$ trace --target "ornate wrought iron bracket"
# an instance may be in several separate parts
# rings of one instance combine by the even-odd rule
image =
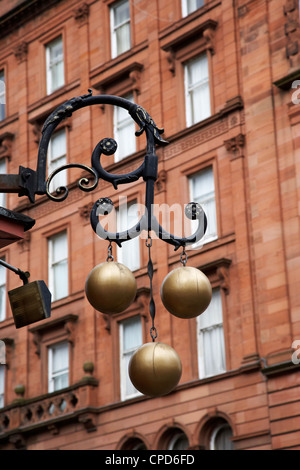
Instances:
[[[200,205],[193,202],[188,204],[185,209],[185,215],[190,219],[198,219],[198,227],[195,233],[188,237],[178,237],[167,232],[158,222],[153,213],[154,195],[154,188],[157,177],[158,158],[155,152],[156,145],[165,145],[169,143],[162,138],[163,130],[158,127],[144,108],[121,97],[109,95],[93,95],[90,89],[89,93],[69,100],[57,108],[46,120],[42,129],[42,136],[39,147],[37,167],[36,171],[20,166],[18,175],[0,175],[0,192],[14,192],[22,196],[26,195],[33,204],[35,200],[35,195],[47,195],[51,200],[59,202],[65,200],[68,195],[68,187],[59,187],[55,193],[51,193],[49,188],[52,180],[61,171],[70,168],[79,168],[88,172],[92,178],[82,178],[77,182],[80,189],[87,192],[92,191],[96,188],[100,179],[110,182],[116,190],[118,185],[130,183],[142,178],[146,182],[145,211],[137,224],[125,231],[118,233],[109,232],[104,229],[99,221],[99,215],[107,214],[114,208],[111,200],[107,198],[102,198],[96,201],[91,211],[90,217],[92,228],[99,237],[115,242],[120,246],[123,242],[140,235],[143,230],[147,232],[154,231],[159,238],[174,246],[176,251],[179,247],[195,243],[203,237],[207,224],[206,216]],[[101,166],[101,155],[111,155],[116,152],[117,144],[114,139],[104,138],[96,145],[91,158],[91,167],[78,163],[69,163],[57,169],[47,178],[47,155],[49,143],[53,133],[62,120],[70,116],[76,111],[82,108],[93,105],[107,105],[105,104],[125,108],[139,127],[136,136],[140,136],[145,131],[147,142],[146,153],[143,163],[134,171],[124,174],[110,174]]]

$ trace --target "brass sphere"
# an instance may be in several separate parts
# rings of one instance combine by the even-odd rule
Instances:
[[[193,267],[184,266],[176,269],[170,272],[165,278],[161,287],[161,295],[162,301],[166,309],[172,314],[177,317],[186,319],[196,317],[205,311],[211,301],[212,293],[211,285],[206,275],[199,270]]]
[[[98,265],[92,269],[87,278],[85,286],[85,290],[88,301],[95,309],[103,313],[108,314],[119,313],[123,311],[131,304],[135,297],[137,288],[136,280],[132,272],[123,264],[116,262],[107,262],[107,261]]]
[[[152,397],[156,397],[165,395],[172,391],[176,386],[181,378],[182,370],[181,361],[176,351],[166,344],[158,342],[153,342],[142,345],[133,355],[129,363],[129,376],[131,381],[135,388],[145,395]]]

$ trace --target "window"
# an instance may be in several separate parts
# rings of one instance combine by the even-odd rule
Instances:
[[[117,258],[119,262],[127,266],[130,270],[134,271],[140,268],[140,255],[139,236],[132,239],[122,243],[122,247],[117,247]],[[138,221],[138,207],[136,199],[128,204],[127,203],[120,205],[116,211],[117,219],[117,231],[120,232],[124,231],[134,226]]]
[[[4,158],[0,159],[0,174],[5,174],[7,173],[7,169],[6,160],[7,159]],[[2,207],[6,207],[6,194],[4,193],[0,193],[0,206]]]
[[[182,16],[186,16],[190,14],[200,8],[204,5],[204,0],[182,0]]]
[[[174,432],[168,444],[168,450],[184,450],[188,449],[189,445],[189,441],[185,433],[182,431],[178,429],[178,430]]]
[[[49,267],[49,289],[52,294],[52,301],[55,301],[64,297],[68,296],[68,250],[67,233],[68,232],[64,231],[48,239]]]
[[[185,88],[186,110],[186,124],[188,127],[201,121],[207,118],[211,115],[210,96],[209,79],[208,62],[207,55],[206,53],[186,63],[184,67],[185,77]]]
[[[5,320],[6,314],[6,268],[2,265],[0,265],[0,321],[1,321]]]
[[[120,107],[114,106],[114,137],[118,144],[118,148],[115,154],[115,161],[119,161],[123,158],[135,152],[136,150],[135,126],[135,122],[131,117],[126,109]],[[133,94],[128,94],[130,95],[124,96],[124,98],[134,103]]]
[[[51,138],[49,144],[48,174],[50,175],[54,170],[66,164],[66,134],[65,129],[61,129],[61,130],[55,133]],[[57,187],[66,186],[67,182],[67,178],[65,169],[56,175],[52,181],[50,185],[50,192],[54,192]]]
[[[198,203],[202,206],[207,218],[207,228],[204,237],[199,242],[199,244],[207,243],[217,238],[217,223],[216,206],[215,197],[214,176],[212,166],[205,169],[194,175],[189,178],[189,185],[191,201]],[[193,232],[197,229],[198,220],[191,222]]]
[[[5,383],[5,365],[1,364],[0,365],[0,408],[4,407],[4,401]]]
[[[142,344],[143,339],[142,336],[142,325],[140,317],[133,317],[128,319],[121,322],[119,331],[120,335],[120,371],[121,393],[121,400],[128,399],[140,394],[133,385],[130,380],[128,372],[128,368],[130,359],[134,353]]]
[[[69,344],[65,342],[54,345],[48,348],[48,392],[52,392],[67,387],[69,384]]]
[[[130,15],[129,0],[123,0],[116,3],[111,9],[111,40],[112,58],[114,58],[126,51],[130,49],[131,45],[130,24]]]
[[[210,450],[234,450],[233,445],[231,438],[233,435],[231,427],[226,423],[227,424],[222,424],[217,426],[213,431],[211,435],[210,444]]]
[[[1,71],[0,69],[0,121],[4,120],[6,116],[6,107],[5,109],[6,101],[6,95],[5,80],[5,76],[3,68]]]
[[[198,356],[199,374],[200,378],[216,375],[226,371],[225,358],[225,350],[223,326],[223,319],[221,293],[219,287],[212,290],[212,299],[210,304],[204,313],[197,317],[198,343]]]
[[[64,85],[64,68],[63,45],[63,41],[61,36],[60,36],[46,45],[46,56],[47,78],[47,94],[51,94],[53,92],[57,89]]]

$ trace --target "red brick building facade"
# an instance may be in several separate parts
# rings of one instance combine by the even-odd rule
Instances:
[[[128,359],[137,346],[150,340],[148,259],[145,237],[131,241],[112,254],[134,271],[138,288],[135,300],[124,313],[108,316],[94,310],[86,299],[84,285],[91,268],[106,260],[108,243],[96,237],[89,223],[90,208],[99,197],[111,197],[117,210],[119,228],[136,218],[134,203],[144,204],[144,184],[142,180],[115,189],[104,181],[92,193],[82,193],[75,185],[83,170],[73,169],[56,177],[69,186],[69,197],[60,204],[40,195],[34,204],[14,194],[7,194],[1,204],[37,221],[24,239],[0,250],[2,259],[31,273],[31,280],[44,279],[53,294],[51,318],[16,330],[8,301],[1,295],[0,336],[6,347],[6,364],[0,366],[0,449],[266,449],[300,449],[299,388],[299,360],[294,352],[300,339],[300,227],[299,220],[300,182],[299,177],[300,127],[300,42],[299,3],[295,0],[164,0],[160,1],[60,0],[18,0],[0,4],[0,76],[1,88],[0,155],[1,172],[18,173],[20,165],[35,169],[42,125],[51,112],[70,98],[88,93],[119,95],[144,106],[159,127],[164,127],[167,146],[157,148],[158,168],[155,197],[163,222],[178,234],[186,224],[178,208],[195,199],[207,210],[209,224],[202,245],[188,250],[188,265],[201,269],[210,279],[213,289],[213,299],[206,316],[184,321],[169,314],[161,303],[160,288],[167,273],[180,265],[180,253],[159,239],[153,239],[154,291],[158,340],[172,346],[181,357],[183,373],[177,388],[165,397],[149,398],[137,393],[126,377]],[[104,168],[115,174],[132,171],[140,165],[145,155],[145,137],[134,137],[134,127],[126,114],[106,105],[83,108],[62,122],[53,135],[49,149],[49,171],[68,162],[90,165],[92,150],[103,137],[114,137],[120,143],[117,155],[103,157]],[[0,272],[1,294],[21,285],[13,272]]]

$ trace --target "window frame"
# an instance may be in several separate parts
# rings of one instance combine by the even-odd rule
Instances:
[[[183,63],[184,83],[185,110],[185,115],[186,127],[190,127],[203,121],[211,117],[212,115],[211,90],[209,59],[207,54],[208,53],[204,52],[188,60]],[[200,119],[196,119],[195,114],[193,110],[195,107],[195,102],[196,98],[193,98],[192,95],[195,91],[199,91],[205,88],[209,89],[208,90],[208,98],[206,95],[206,98],[209,103],[209,110],[207,114],[205,112]],[[206,58],[207,76],[204,77],[201,82],[190,84],[189,77],[189,68],[193,63],[200,62],[202,58]]]
[[[0,323],[1,323],[6,320],[7,315],[6,314],[7,300],[6,302],[7,288],[7,270],[4,266],[0,265],[0,269],[2,270],[3,268],[5,275],[5,281],[2,285],[0,282],[0,291],[3,287],[5,292],[3,297],[4,299],[4,306],[0,305]],[[5,262],[6,258],[3,254],[0,258],[1,259]],[[1,279],[0,281],[1,283]]]
[[[59,127],[52,135],[49,141],[48,152],[48,176],[56,169],[66,164],[67,164],[68,144],[67,127]],[[64,148],[65,152],[54,159],[52,157],[52,152],[53,142],[55,138],[57,138],[58,134],[64,133]],[[54,192],[56,188],[54,187],[55,180],[59,182],[56,187],[63,186],[67,186],[68,183],[67,172],[68,171],[64,170],[59,173],[59,179],[56,180],[56,175],[53,179],[50,185],[50,192]],[[55,163],[64,159],[64,162],[55,165]]]
[[[7,115],[7,100],[6,81],[6,72],[5,67],[0,67],[0,81],[2,81],[4,82],[3,92],[2,90],[2,87],[0,87],[0,122],[4,121],[6,119]],[[1,76],[3,73],[3,80],[2,80]],[[2,109],[3,111],[3,117],[2,114]],[[3,105],[3,109],[2,107]]]
[[[228,372],[227,356],[226,337],[226,333],[224,325],[224,303],[222,297],[222,291],[221,286],[213,286],[212,292],[214,296],[214,292],[218,292],[219,297],[219,301],[221,309],[222,322],[220,322],[210,325],[207,327],[201,328],[201,315],[196,318],[197,329],[196,327],[197,335],[197,349],[198,371],[198,376],[200,379],[204,379],[216,376]],[[202,340],[203,338],[202,331],[205,330],[215,329],[220,327],[221,324],[222,328],[223,350],[222,359],[225,365],[225,368],[212,373],[208,373],[205,369],[205,355],[204,346]]]
[[[142,394],[132,385],[135,391],[135,393],[127,394],[126,384],[127,378],[130,380],[128,376],[128,369],[126,360],[125,355],[132,357],[135,351],[143,344],[144,336],[144,328],[142,316],[140,314],[136,314],[123,318],[118,321],[119,341],[119,357],[120,375],[119,373],[120,381],[120,395],[121,401],[124,401],[141,396]],[[129,350],[124,351],[123,344],[123,339],[124,325],[125,323],[133,320],[134,319],[138,319],[139,321],[141,337],[141,344]]]
[[[197,7],[193,10],[190,12],[188,12],[189,6],[189,0],[181,0],[181,9],[182,17],[185,17],[193,13],[201,8],[205,5],[205,0],[203,0],[203,4],[201,6]]]
[[[48,370],[47,383],[48,381],[48,393],[50,393],[67,388],[70,384],[70,349],[69,342],[67,341],[61,341],[59,342],[50,344],[47,348]],[[68,365],[67,369],[68,377],[68,384],[64,387],[59,388],[55,388],[55,378],[59,377],[65,374],[65,369],[59,374],[53,372],[53,361],[54,349],[62,345],[63,345],[66,347],[68,355],[67,357]]]
[[[0,387],[0,409],[4,407],[5,405],[5,393],[6,375],[6,365],[4,364],[0,364],[0,373],[2,376],[2,380],[3,386],[2,390]],[[1,378],[0,380],[0,385],[1,383]]]
[[[113,132],[114,138],[118,144],[118,148],[115,154],[114,159],[115,162],[119,162],[130,155],[137,151],[137,145],[135,133],[135,122],[129,114],[123,120],[117,120],[118,112],[126,112],[126,110],[120,107],[115,106],[113,110]],[[124,130],[125,127],[128,131],[132,133],[134,145],[134,149],[128,153],[120,153],[120,147],[118,140],[120,129]],[[134,95],[133,90],[122,97],[134,103]]]
[[[121,248],[117,246],[117,258],[118,262],[126,265],[130,270],[134,272],[140,269],[142,264],[141,253],[141,248],[140,237],[138,236],[131,240],[124,242]],[[133,197],[128,201],[126,197],[124,201],[120,200],[120,203],[118,207],[116,207],[116,227],[117,233],[128,229],[134,224],[130,224],[130,227],[126,224],[127,226],[123,228],[123,227],[119,222],[122,217],[120,214],[120,208],[127,207],[127,219],[128,217],[128,212],[132,206],[137,205],[135,206],[139,207],[139,202],[137,197]],[[137,245],[136,247],[138,255],[137,257],[138,261],[137,265],[129,265],[124,259],[124,250],[130,248],[134,243]],[[138,222],[138,215],[136,220]]]
[[[65,62],[64,39],[63,33],[56,34],[56,36],[44,43],[45,53],[45,60],[46,82],[46,95],[50,95],[61,88],[66,85]],[[61,61],[63,65],[62,77],[62,81],[57,87],[53,88],[53,78],[50,65],[50,47],[52,43],[58,42],[59,39],[61,39],[62,47],[62,59]]]
[[[52,303],[66,298],[70,295],[70,287],[69,264],[70,261],[69,256],[70,249],[69,244],[69,232],[67,228],[63,228],[63,229],[52,234],[47,237],[48,259],[48,286],[50,291],[52,295]],[[62,262],[67,261],[67,266],[66,270],[67,278],[66,287],[67,285],[67,290],[66,294],[61,297],[57,298],[54,291],[53,272],[53,265],[59,263],[52,263],[53,257],[53,239],[63,234],[65,233],[67,248],[67,254],[65,259],[59,261]]]
[[[209,215],[205,209],[205,202],[212,200],[214,201],[214,214],[216,229],[215,233],[210,234],[207,232],[208,228],[207,228],[206,232],[202,238],[196,243],[192,247],[194,248],[208,244],[220,238],[219,222],[218,211],[217,198],[217,194],[216,177],[214,164],[213,163],[200,168],[196,171],[187,175],[188,181],[188,190],[191,203],[192,202],[198,202],[202,207],[202,204],[207,217],[208,223],[209,225]],[[212,178],[214,186],[213,189],[213,198],[211,195],[210,199],[207,195],[211,193],[204,194],[205,198],[198,200],[195,196],[193,188],[193,182],[197,176],[204,172],[209,170],[210,168],[212,172]],[[191,221],[191,228],[193,233],[195,231],[198,223],[198,221]]]
[[[130,0],[119,0],[109,5],[110,31],[111,54],[111,58],[114,59],[124,53],[128,51],[132,48],[132,20],[131,15]],[[129,23],[129,43],[128,48],[126,45],[126,49],[121,52],[118,52],[117,45],[117,33],[116,35],[117,29]],[[121,23],[116,26],[115,23],[115,11],[118,6],[124,3],[128,3],[129,15],[129,19]]]

